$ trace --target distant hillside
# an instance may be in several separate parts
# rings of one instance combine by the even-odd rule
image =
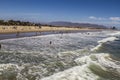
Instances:
[[[93,28],[106,28],[106,26],[96,24],[84,23],[76,23],[68,22],[58,21],[56,22],[52,22],[48,24],[51,25],[56,26],[60,26],[73,27],[78,27],[82,28],[86,27]]]

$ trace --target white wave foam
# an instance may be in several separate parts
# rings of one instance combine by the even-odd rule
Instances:
[[[109,72],[109,69],[106,68],[111,67],[114,69],[117,69],[115,68],[119,69],[120,67],[120,65],[117,65],[113,62],[108,59],[109,55],[109,54],[102,53],[100,54],[92,54],[88,56],[80,57],[82,58],[77,58],[75,61],[78,65],[82,65],[81,66],[77,66],[66,70],[62,72],[57,73],[51,76],[40,79],[43,80],[96,80],[100,78],[100,76],[97,76],[99,75],[93,73],[90,69],[89,67],[92,63],[93,64],[100,67],[100,69],[104,70],[102,71],[106,71],[108,70]]]
[[[110,37],[106,38],[102,40],[98,41],[98,45],[90,50],[93,51],[97,50],[101,47],[103,43],[107,42],[111,42],[117,40],[119,38],[113,37]]]
[[[28,75],[30,77],[35,77],[35,80],[96,80],[100,78],[100,76],[97,76],[99,75],[93,73],[89,67],[92,65],[90,64],[94,64],[95,66],[99,66],[102,70],[107,71],[107,68],[111,68],[115,71],[119,73],[120,69],[120,65],[115,64],[113,60],[109,57],[110,55],[108,54],[103,53],[99,54],[91,54],[87,56],[88,55],[81,57],[80,57],[74,60],[78,65],[78,66],[73,67],[64,71],[56,73],[48,77],[47,77],[40,79],[41,77],[39,76],[45,77],[41,74],[44,74],[48,72],[46,69],[42,68],[41,67],[40,65],[34,66],[36,65],[29,66],[29,64],[23,64],[20,66],[19,66],[15,64],[0,64],[0,75],[5,76],[6,76],[6,79],[9,79],[10,76],[14,76],[15,77],[19,80],[28,80],[26,79],[30,80],[28,79]]]
[[[118,31],[116,32],[108,35],[113,36],[120,35],[120,31]]]
[[[95,47],[90,50],[93,51],[94,51],[99,49],[102,45],[103,44],[100,44]]]
[[[99,58],[98,60],[100,64],[106,67],[113,68],[113,69],[120,68],[120,65],[116,65],[115,60],[114,61],[111,59],[109,54],[104,54],[100,55],[95,56]]]
[[[110,37],[106,38],[102,40],[98,41],[98,43],[105,43],[105,42],[117,40],[117,38],[115,37]]]
[[[77,66],[70,69],[66,70],[62,72],[57,73],[49,77],[47,77],[40,80],[93,80],[94,78],[94,80],[98,78],[98,76],[97,76],[90,71],[87,67],[87,65],[83,65],[85,66]]]
[[[94,80],[98,78],[98,76],[97,76],[90,71],[87,66],[89,65],[87,64],[90,60],[91,61],[89,57],[90,56],[84,56],[86,57],[78,58],[74,61],[78,64],[83,64],[81,66],[77,66],[66,70],[62,72],[60,72],[48,77],[46,77],[40,80],[93,80],[94,78]]]

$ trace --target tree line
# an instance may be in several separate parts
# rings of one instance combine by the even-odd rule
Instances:
[[[34,23],[30,22],[26,21],[28,22],[16,20],[10,20],[4,21],[6,20],[0,20],[0,25],[13,26],[11,25],[22,26],[41,26],[41,24],[39,23]]]

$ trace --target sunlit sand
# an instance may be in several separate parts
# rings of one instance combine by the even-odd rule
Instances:
[[[54,31],[73,31],[86,30],[92,30],[94,29],[84,28],[74,28],[60,27],[56,27],[42,26],[41,27],[35,26],[0,26],[0,31],[1,35],[3,33],[11,33],[24,32],[41,32]],[[95,30],[96,30],[96,29],[95,28]]]

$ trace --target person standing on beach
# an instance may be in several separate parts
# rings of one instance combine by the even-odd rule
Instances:
[[[20,33],[19,34],[19,30],[16,34],[17,38],[18,37]]]

